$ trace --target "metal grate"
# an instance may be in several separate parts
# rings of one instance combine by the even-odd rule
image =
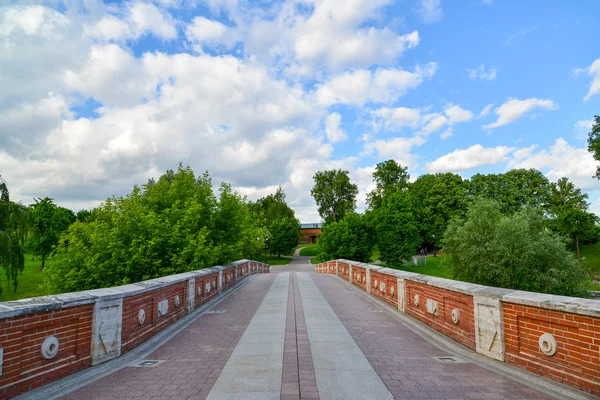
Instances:
[[[442,363],[468,363],[468,361],[463,360],[455,356],[440,356],[436,357],[433,357],[433,358]]]
[[[206,314],[222,314],[226,312],[226,310],[209,310],[211,311],[207,311]]]
[[[155,367],[164,362],[166,360],[143,360],[131,365],[133,367]]]

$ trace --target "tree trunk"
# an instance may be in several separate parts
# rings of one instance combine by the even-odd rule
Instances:
[[[579,244],[578,237],[578,233],[575,234],[576,243],[576,247],[578,260],[581,260]]]
[[[42,255],[41,262],[40,271],[44,271],[43,270],[45,266],[45,262],[46,256],[44,255]]]

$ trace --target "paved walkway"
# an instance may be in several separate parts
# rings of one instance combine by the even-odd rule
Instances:
[[[418,399],[548,399],[552,397],[494,371],[471,362],[446,364],[433,358],[452,354],[418,334],[404,322],[386,309],[387,305],[368,298],[337,277],[313,273],[314,268],[305,257],[294,257],[294,261],[286,267],[273,267],[271,274],[258,274],[213,308],[217,313],[206,313],[144,359],[162,361],[154,367],[126,367],[63,396],[64,399],[188,400],[197,399]]]

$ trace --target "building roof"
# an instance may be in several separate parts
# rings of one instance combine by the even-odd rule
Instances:
[[[322,223],[302,223],[301,225],[301,229],[321,229],[322,227]]]

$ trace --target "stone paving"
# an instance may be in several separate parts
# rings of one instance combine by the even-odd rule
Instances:
[[[433,358],[450,355],[409,329],[402,321],[381,310],[388,305],[376,305],[343,280],[333,276],[314,273],[314,266],[308,265],[305,257],[294,257],[294,262],[286,266],[272,268],[272,273],[257,275],[212,309],[225,313],[206,313],[144,359],[163,361],[154,367],[127,367],[61,397],[65,399],[115,399],[183,400],[243,398],[254,399],[333,399],[340,398],[377,399],[391,397],[398,399],[552,399],[548,395],[470,362],[445,364]],[[241,358],[248,351],[256,356],[256,364],[262,366],[252,379],[244,379],[247,358]],[[258,330],[263,332],[271,344],[256,339]],[[279,369],[281,374],[275,377],[273,369]]]

